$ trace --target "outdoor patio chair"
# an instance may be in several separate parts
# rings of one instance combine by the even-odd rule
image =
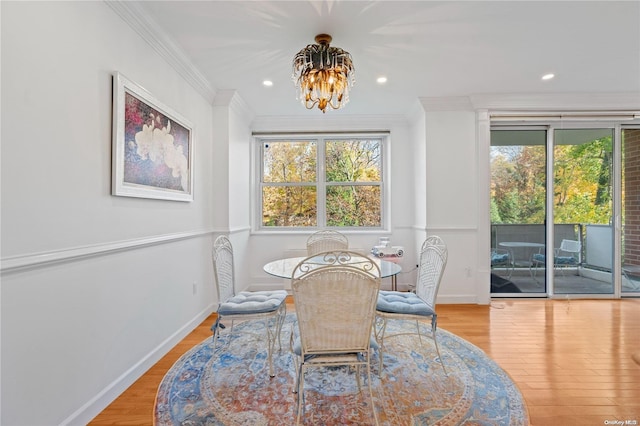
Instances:
[[[496,248],[491,248],[491,269],[498,268],[502,268],[506,269],[508,274],[507,278],[510,279],[512,275],[514,268],[514,263],[510,251],[506,249]]]
[[[638,279],[638,274],[640,271],[640,267],[635,265],[631,265],[627,264],[622,266],[622,286],[630,289],[634,291],[640,290],[640,282]]]
[[[318,256],[311,256],[298,263],[292,275],[292,291],[297,317],[298,334],[293,330],[291,334],[290,346],[294,356],[296,379],[294,390],[298,395],[297,424],[300,424],[304,403],[304,387],[305,371],[310,368],[344,366],[355,367],[358,390],[361,390],[360,377],[361,366],[366,369],[371,407],[375,424],[379,424],[374,404],[371,383],[370,361],[372,349],[372,329],[375,316],[375,308],[380,285],[380,270],[373,260],[355,252],[337,250],[323,253],[323,263],[313,260]]]
[[[554,261],[553,263],[554,269],[559,269],[564,276],[565,269],[571,267],[576,267],[580,265],[581,261],[581,245],[580,241],[576,240],[562,239],[560,247],[554,249]],[[533,276],[535,279],[537,268],[546,266],[546,256],[543,252],[533,254],[532,259],[532,264]]]
[[[213,252],[213,262],[218,300],[217,318],[211,328],[213,335],[213,344],[214,350],[220,335],[220,329],[226,327],[220,322],[224,319],[231,321],[229,336],[229,342],[232,336],[234,320],[261,320],[265,322],[267,345],[267,352],[270,376],[275,377],[272,355],[276,342],[281,349],[280,333],[286,314],[286,306],[285,301],[287,294],[286,290],[264,291],[245,291],[235,294],[234,261],[232,244],[226,236],[220,236],[214,241]]]
[[[307,250],[307,255],[311,256],[318,253],[333,250],[346,250],[349,246],[348,238],[343,234],[337,231],[331,230],[321,230],[310,235],[307,240],[306,244]]]
[[[438,356],[439,361],[445,373],[446,369],[439,351],[437,340],[437,327],[436,298],[447,261],[448,253],[446,245],[439,236],[431,236],[426,239],[421,247],[415,292],[385,291],[380,290],[376,310],[376,319],[375,334],[379,347],[379,370],[382,377],[383,370],[383,359],[385,340],[391,337],[409,334],[417,334],[421,343],[423,334],[420,328],[423,319],[431,319],[431,333]],[[385,334],[388,320],[415,320],[416,328],[415,333],[406,333]]]

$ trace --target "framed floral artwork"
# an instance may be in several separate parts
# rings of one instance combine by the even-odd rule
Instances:
[[[194,154],[192,125],[184,117],[156,100],[143,88],[125,77],[120,73],[115,73],[113,79],[113,130],[112,153],[112,195],[180,201],[193,201],[193,170]]]

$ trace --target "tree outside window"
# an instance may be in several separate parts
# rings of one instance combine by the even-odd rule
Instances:
[[[262,228],[295,227],[382,228],[383,172],[382,161],[383,137],[366,137],[340,138],[320,137],[308,139],[263,138],[259,140],[261,144],[261,224]]]
[[[611,216],[612,194],[611,195],[612,145],[611,137],[605,137],[576,145],[559,145],[554,148],[554,223],[608,223]],[[520,146],[492,146],[491,151],[491,222],[495,224],[528,224],[543,223],[545,218],[545,160],[545,146]]]

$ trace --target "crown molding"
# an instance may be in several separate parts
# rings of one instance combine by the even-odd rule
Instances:
[[[113,10],[136,32],[151,46],[159,53],[161,57],[177,71],[207,102],[212,103],[216,95],[216,91],[179,46],[165,33],[159,30],[159,26],[144,10],[137,2],[122,0],[103,0]]]
[[[213,100],[212,105],[217,106],[227,107],[242,117],[247,123],[251,123],[255,116],[255,113],[242,97],[241,97],[236,90],[231,89],[227,90],[219,90]]]
[[[510,94],[478,94],[469,96],[474,109],[501,110],[575,110],[640,110],[640,92],[616,92],[614,93],[550,93],[542,94],[532,93]]]
[[[412,124],[419,122],[424,116],[425,110],[419,98],[417,98],[411,105],[406,114],[407,120]]]
[[[472,111],[474,108],[469,97],[465,96],[452,96],[448,97],[419,97],[420,103],[425,111]]]
[[[251,129],[254,131],[268,131],[272,132],[285,131],[289,132],[302,131],[316,131],[320,132],[343,131],[383,131],[395,126],[404,126],[410,124],[407,116],[403,115],[343,115],[331,117],[323,116],[308,117],[296,116],[256,116],[251,123]]]
[[[468,96],[434,97],[420,97],[419,101],[425,111],[457,111],[488,110],[520,110],[535,111],[542,110],[546,111],[555,110],[559,111],[568,110],[576,111],[595,110],[612,110],[616,111],[629,110],[640,110],[640,92],[616,92],[614,93],[546,93],[542,94],[534,93],[494,94],[476,94]]]
[[[235,90],[221,90],[216,93],[216,95],[212,101],[212,105],[215,106],[229,107],[233,101],[233,97],[237,94]]]

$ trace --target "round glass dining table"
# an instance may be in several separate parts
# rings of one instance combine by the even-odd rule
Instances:
[[[290,279],[295,268],[301,261],[307,258],[305,255],[301,257],[296,257],[284,258],[272,261],[263,266],[263,270],[270,275],[287,279]],[[380,277],[382,278],[391,277],[391,287],[395,292],[397,289],[397,282],[396,277],[402,270],[401,266],[396,263],[370,256],[366,256],[375,262],[380,270]],[[318,256],[316,261],[320,261],[322,257]]]

